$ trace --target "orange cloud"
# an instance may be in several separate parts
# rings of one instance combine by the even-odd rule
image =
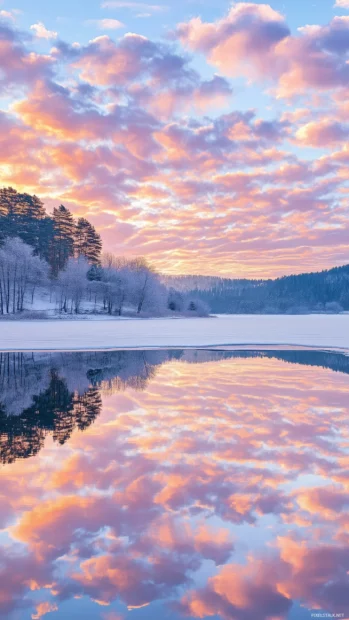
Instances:
[[[58,609],[57,605],[47,602],[43,602],[38,604],[36,608],[36,612],[31,616],[33,620],[38,620],[45,615],[51,612],[57,611]]]

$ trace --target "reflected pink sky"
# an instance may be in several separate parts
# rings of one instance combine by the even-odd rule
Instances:
[[[117,393],[102,386],[103,413],[82,433],[75,430],[66,445],[57,445],[47,436],[45,446],[37,456],[3,466],[0,473],[1,515],[0,617],[9,618],[91,618],[106,620],[207,618],[235,620],[253,620],[311,618],[306,609],[349,614],[349,485],[348,376],[325,369],[286,363],[276,359],[246,358],[191,364],[174,360],[161,365],[143,392],[129,388]]]

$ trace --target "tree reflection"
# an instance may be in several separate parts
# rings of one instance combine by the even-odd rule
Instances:
[[[91,387],[82,395],[68,390],[66,382],[58,376],[57,372],[52,370],[50,374],[50,382],[48,387],[43,393],[34,396],[32,406],[23,410],[19,416],[7,416],[4,409],[0,409],[0,424],[1,432],[0,439],[1,459],[2,463],[10,463],[19,458],[25,458],[37,454],[43,446],[45,438],[48,433],[52,434],[54,441],[63,444],[68,440],[74,429],[85,430],[101,412],[101,396],[98,389]]]
[[[43,447],[46,435],[51,434],[54,441],[63,444],[69,439],[76,428],[82,431],[89,427],[101,412],[102,394],[111,394],[129,388],[140,390],[146,389],[148,382],[155,376],[157,367],[170,360],[176,360],[189,363],[202,363],[234,358],[274,358],[290,363],[328,368],[338,372],[349,373],[349,357],[329,352],[301,350],[297,351],[250,351],[184,350],[162,351],[123,351],[38,354],[10,353],[0,353],[0,462],[9,464],[19,458],[27,458],[36,454]]]
[[[43,354],[0,353],[0,459],[2,463],[10,463],[19,458],[27,458],[38,453],[43,446],[46,435],[51,434],[54,441],[63,444],[70,438],[74,429],[86,430],[100,413],[102,404],[101,393],[111,393],[123,390],[128,387],[138,390],[144,390],[147,383],[155,374],[155,368],[169,357],[166,352],[150,351],[121,351],[117,352],[103,352]]]

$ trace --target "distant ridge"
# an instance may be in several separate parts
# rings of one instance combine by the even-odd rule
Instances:
[[[349,311],[349,264],[321,271],[305,273],[280,277],[274,280],[234,279],[220,277],[195,275],[183,276],[163,276],[163,281],[167,286],[184,293],[196,294],[208,304],[214,313],[272,313],[336,312]]]

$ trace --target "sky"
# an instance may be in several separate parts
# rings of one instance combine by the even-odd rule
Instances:
[[[276,0],[272,3],[213,0],[154,0],[154,4],[124,0],[62,0],[53,3],[46,0],[0,0],[0,184],[39,195],[49,210],[63,202],[77,217],[86,216],[101,233],[105,249],[118,255],[147,257],[157,269],[170,274],[202,274],[235,277],[269,277],[327,268],[349,262],[349,146],[349,0]]]

